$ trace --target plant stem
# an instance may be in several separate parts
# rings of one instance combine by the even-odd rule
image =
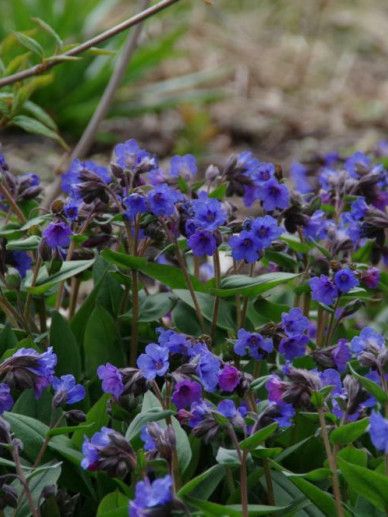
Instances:
[[[341,497],[340,487],[335,456],[331,448],[328,434],[325,419],[324,409],[320,408],[319,407],[318,412],[320,425],[322,437],[328,461],[332,476],[332,480],[333,490],[335,500],[336,512],[338,517],[344,517],[344,511],[342,506]]]
[[[220,298],[216,295],[214,302],[213,316],[211,328],[211,338],[214,345],[215,336],[217,327],[217,323],[219,310]],[[217,248],[213,256],[214,269],[215,275],[215,285],[218,289],[220,285],[221,276],[221,272],[220,259],[218,248]]]
[[[52,56],[46,59],[41,63],[30,68],[16,73],[0,79],[0,88],[36,75],[44,73],[55,66],[65,61],[70,57],[74,57],[107,40],[129,28],[138,24],[180,0],[162,0],[157,4],[120,23],[83,43],[74,47],[67,51],[61,54]]]
[[[264,458],[263,461],[263,466],[265,477],[267,489],[268,506],[269,505],[275,506],[275,500],[273,486],[270,468],[269,465],[268,459]]]
[[[242,517],[248,517],[248,491],[247,468],[247,461],[248,451],[245,450],[241,450],[235,431],[232,425],[229,423],[228,428],[229,435],[235,447],[240,463],[240,487],[241,495]]]
[[[15,464],[16,472],[23,487],[23,493],[25,493],[27,498],[29,508],[33,517],[40,517],[40,512],[35,506],[35,505],[29,485],[24,473],[21,463],[19,453],[17,447],[12,443],[12,439],[10,437],[9,443],[12,456]],[[20,497],[23,495],[22,493]]]
[[[310,309],[311,301],[311,295],[310,293],[306,293],[304,294],[303,303],[303,315],[309,318]]]
[[[248,305],[249,299],[248,297],[244,297],[243,303],[243,307],[241,315],[241,326],[243,327],[245,323],[246,316]],[[254,264],[251,264],[250,268],[250,272],[249,276],[252,278],[253,277],[254,269]]]
[[[5,198],[9,204],[12,210],[20,221],[20,223],[25,224],[27,220],[22,211],[17,204],[12,195],[4,184],[4,183],[0,181],[0,192]]]
[[[34,287],[42,264],[42,258],[38,257],[33,271],[33,275],[31,283],[31,287]],[[29,319],[29,311],[32,299],[32,294],[28,292],[26,299],[23,313],[24,319],[27,323]]]
[[[323,338],[325,322],[325,313],[324,309],[320,306],[318,306],[317,327],[317,335],[316,340],[317,346],[318,348],[322,346],[323,342]]]

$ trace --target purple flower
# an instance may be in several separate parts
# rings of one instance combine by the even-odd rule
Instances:
[[[74,188],[77,183],[79,183],[82,170],[96,175],[105,183],[109,183],[111,179],[110,173],[106,167],[101,166],[90,160],[82,161],[77,159],[72,162],[68,171],[61,176],[62,182],[61,184],[63,192],[69,195],[74,195],[75,191]]]
[[[341,293],[347,293],[353,288],[359,285],[359,282],[354,273],[354,272],[347,268],[343,268],[336,273],[334,279],[336,285],[338,289]]]
[[[156,376],[164,376],[168,370],[169,366],[169,352],[167,348],[158,345],[154,343],[148,344],[145,349],[145,353],[140,355],[137,360],[137,366],[142,372],[144,376],[147,380],[154,380]]]
[[[84,399],[86,392],[84,386],[76,383],[76,380],[73,375],[69,374],[59,377],[54,377],[52,381],[52,386],[55,392],[54,399],[54,403],[56,407],[65,404],[74,404]]]
[[[369,432],[371,440],[374,446],[377,450],[382,451],[386,454],[388,453],[388,419],[385,419],[380,413],[376,412],[372,412],[370,419],[370,423]]]
[[[271,376],[266,383],[265,387],[266,387],[268,394],[268,399],[272,402],[279,403],[283,402],[283,394],[286,387],[286,383],[280,380],[280,378],[275,375],[271,375]]]
[[[198,230],[189,237],[188,242],[189,247],[191,248],[195,256],[209,256],[213,255],[217,247],[216,239],[212,232],[205,230]]]
[[[299,308],[293,308],[287,313],[282,313],[281,317],[282,321],[282,327],[285,333],[290,337],[302,334],[307,331],[309,326],[309,322],[308,318],[304,316],[302,310]]]
[[[36,398],[40,397],[44,389],[50,385],[53,379],[54,371],[57,361],[57,357],[50,346],[46,351],[40,354],[35,350],[31,348],[22,348],[18,350],[2,364],[2,368],[5,373],[5,381],[12,387],[19,389],[33,388]]]
[[[245,356],[247,351],[251,357],[258,360],[262,358],[262,352],[267,352],[269,353],[273,351],[273,344],[271,339],[265,338],[259,333],[249,332],[244,329],[239,329],[237,336],[238,338],[235,343],[234,347],[234,351],[237,355],[241,356]]]
[[[182,194],[170,187],[165,184],[155,186],[148,194],[147,199],[148,210],[149,208],[150,212],[156,216],[164,216],[168,217],[173,215],[176,211],[175,204],[182,199]]]
[[[12,407],[14,402],[11,394],[10,387],[5,383],[0,383],[0,415],[4,413],[4,411],[9,411]]]
[[[218,357],[209,352],[205,352],[200,355],[199,361],[196,370],[199,377],[205,389],[210,392],[215,390],[218,383],[218,377],[221,363]]]
[[[192,429],[201,424],[204,419],[205,419],[207,415],[211,414],[212,407],[210,403],[206,401],[202,400],[203,401],[193,402],[189,412],[182,410],[179,411],[178,415],[181,421],[188,419],[188,424]]]
[[[361,332],[359,336],[353,337],[350,344],[351,346],[351,351],[357,355],[361,354],[366,348],[377,349],[383,349],[385,346],[385,342],[384,337],[373,329],[369,327],[365,327]]]
[[[360,170],[368,169],[372,164],[371,159],[363,153],[359,151],[357,151],[348,158],[346,160],[344,165],[345,169],[353,178],[358,179]]]
[[[79,208],[81,204],[82,201],[75,199],[70,199],[64,206],[63,210],[64,214],[68,220],[73,221],[75,221],[78,217]]]
[[[262,201],[264,209],[268,211],[272,211],[276,209],[284,209],[288,207],[289,203],[289,192],[287,187],[283,184],[279,183],[276,179],[273,178],[263,184],[258,191],[258,198]]]
[[[309,219],[303,228],[303,232],[306,238],[316,240],[320,240],[325,238],[327,234],[327,226],[328,226],[325,212],[321,210],[317,210]]]
[[[332,350],[331,354],[334,362],[339,372],[345,371],[347,364],[351,357],[351,353],[349,348],[345,340],[340,340],[335,348]]]
[[[43,232],[43,237],[47,245],[51,248],[64,247],[68,247],[70,243],[70,236],[72,235],[72,231],[70,227],[66,223],[58,221],[51,223],[47,226]]]
[[[213,198],[209,198],[205,192],[201,192],[197,200],[193,200],[192,205],[194,215],[193,216],[193,220],[197,227],[211,231],[218,229],[218,227],[225,223],[226,219],[226,214],[221,202]]]
[[[142,214],[146,212],[147,208],[146,201],[145,197],[142,195],[137,193],[133,193],[128,196],[124,199],[124,204],[126,207],[126,215],[129,219],[133,220],[138,214]]]
[[[328,305],[332,305],[337,297],[338,293],[336,286],[332,283],[328,277],[324,275],[319,276],[321,277],[314,277],[310,279],[309,283],[312,293],[312,299],[320,303]]]
[[[183,380],[176,383],[174,391],[172,397],[172,401],[178,409],[186,408],[191,406],[193,402],[197,402],[201,401],[202,397],[202,386],[198,383],[194,381],[188,380]]]
[[[114,164],[124,171],[137,172],[149,172],[155,169],[157,169],[158,165],[157,159],[139,146],[135,139],[131,139],[123,143],[117,144],[114,149],[113,156],[113,160]]]
[[[222,391],[227,392],[233,392],[239,384],[241,375],[238,369],[231,365],[226,364],[223,368],[219,373],[218,384]]]
[[[194,156],[190,154],[187,154],[183,156],[176,155],[171,158],[170,165],[170,175],[173,177],[182,177],[187,180],[191,177],[197,175],[197,165],[196,160]]]
[[[377,288],[380,281],[380,273],[379,269],[375,267],[372,267],[367,270],[363,272],[362,271],[361,277],[363,282],[368,288],[373,289]]]
[[[232,250],[232,255],[235,260],[243,260],[248,263],[253,263],[257,261],[260,255],[260,249],[257,240],[252,232],[243,230],[238,236],[232,236],[229,240],[229,244]]]
[[[22,251],[11,251],[9,259],[10,265],[14,266],[17,270],[22,278],[24,278],[28,270],[30,270],[32,266],[32,260],[30,256],[26,252]]]
[[[165,477],[156,479],[151,483],[147,477],[144,481],[140,481],[136,484],[135,493],[135,499],[129,503],[129,517],[143,517],[147,515],[151,515],[152,511],[147,509],[163,506],[171,502],[173,498],[173,493],[172,489],[173,483],[170,475],[166,475]]]
[[[282,339],[279,347],[279,351],[287,360],[291,360],[297,357],[300,357],[304,355],[306,350],[306,347],[309,341],[308,337],[304,335],[294,335],[291,337],[287,337]]]
[[[119,369],[110,363],[107,363],[98,367],[97,372],[98,377],[102,382],[102,388],[105,393],[111,394],[117,399],[121,396],[124,390],[123,376]]]
[[[257,218],[253,220],[251,226],[251,230],[253,234],[257,241],[258,246],[262,249],[270,246],[274,240],[278,237],[283,233],[282,229],[278,226],[277,222],[272,216],[266,215],[266,216]]]
[[[341,395],[343,387],[340,375],[338,371],[332,368],[328,368],[321,372],[319,372],[319,377],[321,381],[323,387],[326,386],[333,386],[332,395]]]

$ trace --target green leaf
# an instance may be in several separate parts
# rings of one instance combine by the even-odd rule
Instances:
[[[53,119],[47,114],[45,110],[35,103],[29,100],[24,103],[23,108],[26,111],[30,113],[33,117],[41,122],[46,126],[51,129],[55,131],[58,129]],[[35,219],[47,219],[47,215],[43,216],[40,216]],[[20,229],[25,229],[24,227]]]
[[[89,429],[94,425],[93,423],[87,424],[84,423],[73,426],[68,426],[56,427],[48,431],[47,436],[51,437],[56,436],[72,433],[76,431],[81,431]]]
[[[150,408],[149,410],[139,413],[131,422],[126,432],[125,437],[129,440],[134,439],[140,432],[143,426],[150,422],[159,421],[164,419],[174,414],[173,410],[164,410],[161,408]]]
[[[330,435],[330,440],[333,444],[346,445],[350,444],[362,435],[366,430],[368,426],[369,422],[369,418],[363,418],[363,419],[343,425],[333,430]]]
[[[48,24],[40,18],[38,17],[33,17],[32,20],[33,21],[42,29],[50,35],[56,41],[57,49],[61,49],[63,45],[63,41],[62,40],[56,31]]]
[[[220,297],[230,297],[237,294],[242,296],[253,297],[272,289],[277,286],[288,282],[298,277],[298,274],[283,272],[276,272],[274,273],[266,273],[254,278],[244,275],[231,275],[221,280],[221,288],[210,288],[208,289],[211,293]]]
[[[365,467],[367,466],[368,458],[368,454],[365,449],[359,449],[351,445],[350,445],[340,450],[337,454],[337,457],[343,458],[346,462],[354,464]]]
[[[140,271],[146,275],[174,289],[185,289],[187,285],[185,277],[181,269],[166,265],[158,264],[150,262],[145,258],[141,257],[134,257],[121,253],[110,250],[104,250],[101,254],[104,259],[121,267],[134,269]],[[191,275],[191,279],[195,291],[199,291],[206,292],[206,287],[195,277]]]
[[[7,250],[18,251],[28,250],[32,250],[37,249],[41,241],[41,238],[35,235],[24,238],[10,241],[7,242]]]
[[[225,475],[225,467],[222,465],[215,465],[189,481],[179,490],[178,495],[180,497],[190,495],[206,501],[212,494]]]
[[[52,275],[51,277],[46,274],[44,274],[39,278],[35,287],[29,287],[28,290],[31,294],[38,295],[43,294],[50,289],[61,282],[66,280],[84,271],[89,268],[93,265],[95,258],[90,260],[79,260],[75,261],[63,262],[63,263],[59,271]]]
[[[171,294],[167,293],[158,293],[153,295],[148,295],[144,294],[140,297],[139,318],[138,322],[156,322],[164,316],[171,310],[174,305],[175,301]],[[131,310],[125,314],[120,317],[124,318],[131,318]]]
[[[23,129],[29,133],[36,134],[42,136],[44,136],[57,141],[63,145],[64,143],[60,136],[53,130],[48,127],[38,120],[34,118],[24,115],[17,115],[11,119],[11,124]],[[66,145],[63,146],[66,147]]]
[[[326,492],[317,487],[305,479],[294,475],[290,473],[284,473],[294,484],[301,491],[327,516],[336,515],[335,503],[332,497]]]
[[[100,306],[96,306],[90,316],[87,323],[84,336],[84,346],[85,368],[87,375],[92,378],[95,378],[97,368],[102,364],[109,362],[117,366],[124,366],[125,360],[121,342],[116,322],[108,311]]]
[[[278,422],[273,422],[273,423],[257,431],[251,436],[245,439],[240,442],[240,447],[245,450],[250,450],[254,449],[261,443],[271,436],[276,430],[278,426]]]
[[[282,447],[275,447],[271,448],[260,446],[258,446],[258,447],[252,450],[251,451],[252,456],[256,457],[257,458],[274,458],[278,456],[282,451]]]
[[[297,252],[298,253],[308,253],[312,248],[313,250],[313,245],[310,244],[306,242],[301,242],[300,239],[294,236],[285,234],[280,237],[280,239],[288,245],[292,250]]]
[[[54,311],[52,317],[50,332],[50,342],[58,358],[58,362],[56,368],[57,375],[61,375],[69,373],[73,374],[78,379],[80,378],[82,369],[80,351],[76,340],[67,321],[58,312]]]
[[[213,198],[217,199],[221,201],[224,200],[226,192],[228,187],[228,183],[226,182],[224,183],[223,183],[217,187],[209,194],[209,198]]]
[[[99,504],[97,512],[96,517],[128,517],[128,509],[129,499],[119,491],[115,491],[106,495]]]
[[[383,404],[388,402],[388,395],[384,391],[378,384],[367,378],[357,373],[349,362],[349,368],[354,376],[358,379],[361,385],[380,402]]]
[[[233,305],[224,300],[220,300],[218,313],[217,326],[226,330],[234,331],[235,327],[235,321],[233,311]],[[208,294],[199,292],[200,293],[196,293],[197,300],[202,314],[207,321],[212,322],[215,302],[215,297]],[[185,303],[193,309],[195,308],[193,300],[189,291],[181,289],[174,289],[173,293]]]
[[[21,32],[14,32],[15,37],[16,37],[20,44],[35,54],[42,58],[44,54],[44,51],[42,47],[37,41]]]
[[[239,466],[240,462],[238,454],[236,450],[234,449],[227,449],[223,447],[219,447],[218,452],[217,450],[216,460],[219,464],[223,465],[234,466]]]
[[[191,506],[203,511],[205,516],[210,517],[214,516],[231,517],[241,517],[241,505],[224,505],[202,500],[192,497],[186,497],[186,499]],[[248,513],[249,517],[252,517],[264,515],[269,515],[277,513],[281,513],[291,511],[295,508],[295,503],[288,506],[275,506],[252,504],[248,505]],[[300,501],[296,502],[299,506]]]
[[[388,509],[388,479],[386,476],[357,465],[349,463],[341,458],[338,458],[338,465],[347,483],[355,492],[369,501],[380,510],[385,511]]]

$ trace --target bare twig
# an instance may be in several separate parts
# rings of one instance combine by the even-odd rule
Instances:
[[[133,26],[137,25],[146,19],[161,11],[180,0],[162,0],[157,4],[120,23],[98,35],[75,47],[61,54],[55,55],[48,58],[43,62],[28,69],[16,73],[0,79],[0,88],[28,78],[37,75],[44,73],[48,70],[72,57],[76,56],[105,41]]]
[[[143,26],[144,19],[136,27],[132,34],[130,33],[117,61],[110,79],[95,111],[92,116],[79,141],[72,152],[69,158],[64,160],[59,169],[59,173],[63,169],[66,164],[78,158],[84,157],[88,152],[93,142],[99,126],[106,115],[113,100],[116,91],[122,80],[129,63],[137,47]],[[49,207],[51,203],[61,192],[61,179],[59,174],[47,194],[44,204],[45,208]],[[150,3],[150,0],[143,0],[141,8],[144,11]]]

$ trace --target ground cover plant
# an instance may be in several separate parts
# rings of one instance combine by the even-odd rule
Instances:
[[[388,505],[388,391],[385,341],[387,277],[384,267],[386,259],[387,198],[386,143],[380,143],[373,152],[342,156],[335,152],[310,165],[294,164],[287,180],[280,166],[259,161],[248,150],[201,172],[193,155],[175,156],[164,166],[133,139],[114,147],[109,168],[90,161],[75,160],[62,177],[62,195],[46,210],[40,209],[40,178],[30,172],[16,177],[9,169],[6,156],[1,155],[1,244],[0,423],[1,443],[0,508],[4,515],[229,515],[385,515]]]

